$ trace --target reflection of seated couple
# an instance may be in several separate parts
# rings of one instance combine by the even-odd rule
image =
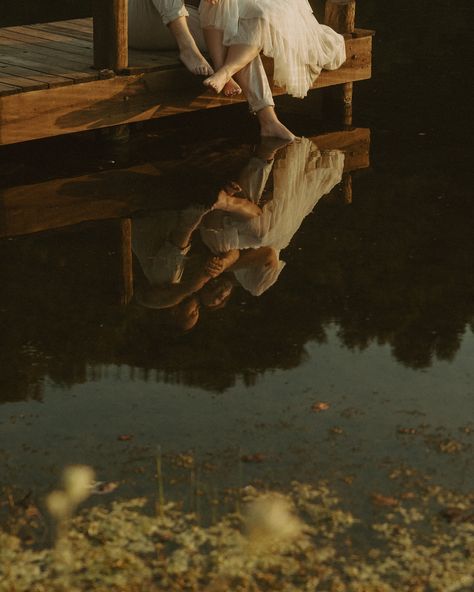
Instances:
[[[292,96],[303,98],[323,69],[338,69],[346,59],[344,38],[325,25],[320,25],[314,16],[308,0],[199,0],[129,0],[129,40],[132,47],[139,49],[162,50],[178,49],[181,60],[192,74],[207,76],[203,83],[217,93],[233,96],[242,92],[259,121],[262,135],[292,141],[295,137],[278,119],[275,113],[271,89],[260,58],[260,52],[273,60],[273,77],[276,85],[285,89]],[[208,52],[213,68],[207,61],[201,52]]]
[[[132,246],[142,271],[142,287],[137,289],[137,301],[144,306],[157,309],[169,309],[176,325],[184,329],[191,329],[198,320],[201,306],[215,308],[222,306],[230,296],[234,286],[239,285],[255,296],[259,296],[276,282],[285,264],[280,258],[280,251],[287,247],[304,219],[313,209],[321,197],[329,192],[341,180],[345,155],[339,151],[321,153],[310,140],[302,139],[277,150],[267,142],[261,145],[241,173],[238,182],[232,182],[219,192],[211,207],[192,206],[180,211],[165,211],[146,218],[133,219]],[[191,238],[197,229],[207,250],[205,254],[191,253]]]

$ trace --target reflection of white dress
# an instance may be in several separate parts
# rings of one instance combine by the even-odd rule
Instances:
[[[200,8],[202,27],[213,27],[224,31],[224,45],[246,44],[259,47],[265,55],[274,59],[274,81],[276,85],[286,88],[287,92],[296,97],[304,97],[322,69],[337,69],[343,64],[346,58],[344,38],[329,27],[322,25],[317,21],[307,0],[220,0],[216,6],[202,0]]]
[[[240,221],[228,214],[224,214],[219,227],[200,226],[200,230],[203,241],[215,254],[226,252],[232,249],[255,249],[263,246],[273,248],[278,255],[282,249],[286,248],[308,214],[310,214],[322,196],[328,194],[341,180],[344,166],[345,154],[337,150],[322,153],[311,140],[302,138],[283,149],[284,157],[277,160],[274,165],[257,159],[252,159],[240,177],[239,182],[248,198],[257,203],[273,168],[273,198],[263,206],[261,215],[244,222]],[[236,277],[245,288],[255,295],[259,295],[274,283],[285,264],[281,260],[273,277],[265,277],[265,270],[243,269],[235,272]]]

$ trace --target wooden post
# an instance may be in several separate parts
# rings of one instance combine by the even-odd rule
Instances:
[[[120,303],[125,305],[129,303],[133,296],[133,270],[132,247],[132,231],[131,218],[119,220],[120,230],[120,245],[119,249],[121,278],[121,284]]]
[[[118,72],[128,67],[128,0],[94,0],[93,19],[94,67],[99,70],[108,69]]]
[[[355,28],[355,20],[356,0],[326,0],[325,11],[325,24],[329,26],[337,32],[341,34],[349,34],[354,32]],[[332,114],[337,114],[342,121],[344,125],[352,126],[352,111],[353,83],[347,83],[325,89],[325,100],[327,111]]]

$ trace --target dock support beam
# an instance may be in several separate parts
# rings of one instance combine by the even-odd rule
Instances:
[[[337,32],[344,35],[353,33],[355,29],[355,20],[356,0],[326,0],[325,13],[325,24],[329,26]],[[336,114],[343,124],[348,126],[352,125],[352,111],[353,83],[345,83],[335,87],[331,87],[325,90],[325,96],[326,110],[333,115]]]
[[[118,72],[128,67],[128,0],[94,0],[93,19],[94,68],[101,70],[106,69]]]

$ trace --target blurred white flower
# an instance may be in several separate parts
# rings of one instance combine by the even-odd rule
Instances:
[[[247,509],[245,520],[246,531],[250,540],[258,544],[270,544],[274,542],[288,542],[302,535],[304,526],[303,524],[294,513],[290,504],[283,496],[276,494],[268,494],[258,498],[250,503]]]
[[[63,483],[65,492],[71,502],[75,505],[77,505],[86,499],[90,495],[94,478],[94,472],[92,468],[84,465],[74,465],[66,468],[63,473]]]
[[[56,490],[51,492],[46,499],[46,505],[51,516],[58,521],[62,521],[66,519],[70,514],[71,510],[71,504],[68,496],[65,492]]]

